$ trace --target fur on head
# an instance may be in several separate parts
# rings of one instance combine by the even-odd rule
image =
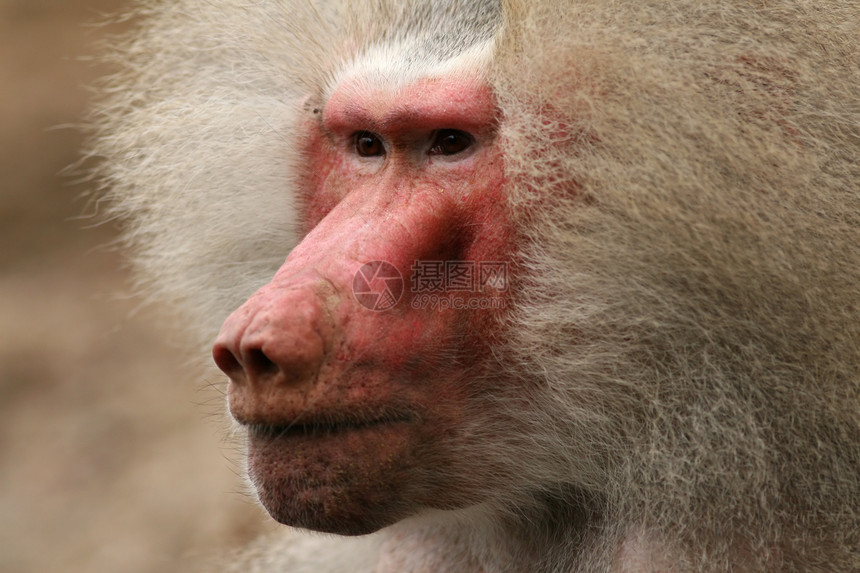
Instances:
[[[597,476],[620,523],[637,523],[681,544],[693,565],[725,570],[741,551],[750,570],[807,570],[850,571],[860,563],[860,319],[860,91],[860,9],[854,3],[831,3],[824,9],[805,2],[777,2],[764,6],[741,2],[612,2],[551,3],[515,10],[498,54],[495,88],[506,119],[502,125],[506,148],[519,150],[505,158],[513,199],[532,204],[539,189],[539,216],[532,216],[525,260],[530,270],[513,331],[521,334],[511,349],[521,364],[545,375],[560,416],[585,409],[568,427],[570,443],[599,444],[607,455]]]

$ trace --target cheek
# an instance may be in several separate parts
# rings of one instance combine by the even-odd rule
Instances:
[[[509,264],[513,263],[513,255],[518,239],[515,227],[513,214],[506,193],[507,181],[505,177],[503,156],[496,151],[484,158],[481,169],[477,170],[470,184],[472,190],[463,197],[463,211],[469,214],[470,225],[476,229],[475,236],[468,254],[473,260],[480,261],[498,260]]]

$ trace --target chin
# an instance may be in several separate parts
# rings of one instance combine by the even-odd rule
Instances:
[[[248,439],[248,461],[249,475],[262,505],[275,520],[285,525],[340,535],[359,535],[371,533],[413,514],[418,508],[406,503],[402,484],[415,483],[410,477],[415,468],[411,444],[415,428],[412,423],[398,421],[373,423],[355,426],[339,424],[335,426],[314,425],[283,427],[250,427]]]

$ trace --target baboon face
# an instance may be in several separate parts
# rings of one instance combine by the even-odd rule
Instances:
[[[472,399],[496,385],[512,383],[492,370],[489,344],[500,336],[508,284],[484,282],[489,268],[508,273],[515,238],[504,194],[503,154],[497,143],[497,108],[484,80],[466,72],[419,79],[394,87],[364,74],[344,80],[319,108],[310,109],[294,138],[305,160],[300,177],[304,236],[270,283],[258,291],[226,321],[213,351],[216,362],[230,377],[228,392],[231,413],[249,432],[249,470],[262,502],[275,518],[287,524],[340,533],[365,533],[425,507],[455,507],[481,499],[474,473],[466,480],[455,476],[452,444],[468,440],[463,419]]]

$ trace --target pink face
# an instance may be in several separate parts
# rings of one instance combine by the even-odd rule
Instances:
[[[455,507],[478,501],[478,486],[453,487],[456,445],[469,439],[462,420],[471,400],[493,383],[489,346],[499,339],[505,302],[504,282],[483,282],[480,263],[510,265],[515,239],[505,201],[503,159],[496,143],[497,111],[490,89],[473,81],[424,79],[395,91],[348,82],[338,88],[322,110],[313,110],[296,139],[304,158],[300,182],[305,235],[272,280],[227,319],[214,346],[214,360],[230,378],[228,393],[231,414],[249,430],[249,470],[262,502],[275,519],[290,525],[345,534],[368,533],[428,507]],[[390,264],[403,279],[399,303],[368,308],[367,299],[355,294],[357,272],[373,260]],[[367,283],[373,297],[398,278],[390,274]],[[449,264],[440,281],[431,280],[441,261]]]

